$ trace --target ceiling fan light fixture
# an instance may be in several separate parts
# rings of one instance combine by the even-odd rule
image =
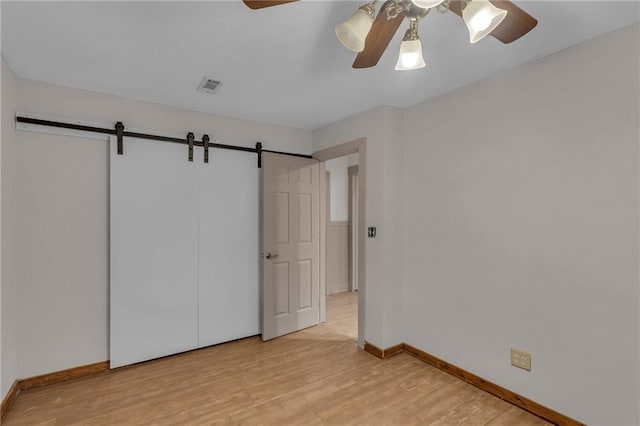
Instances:
[[[406,32],[400,47],[400,51],[396,65],[395,70],[413,70],[422,68],[426,65],[423,58],[422,51],[422,45],[417,32],[417,19],[411,19],[410,27]]]
[[[492,4],[487,0],[472,0],[467,2],[462,11],[462,17],[468,29],[471,43],[475,43],[491,33],[505,18],[507,14],[506,10],[498,8]]]
[[[353,13],[351,17],[345,21],[339,24],[335,28],[335,32],[338,39],[344,47],[351,51],[358,53],[363,51],[365,46],[365,41],[373,23],[375,13],[375,9],[372,4],[368,4],[361,7]]]
[[[444,2],[446,0],[410,0],[414,3],[413,4],[420,8],[427,9],[429,9],[438,6]]]
[[[423,58],[421,41],[419,40],[408,40],[402,42],[398,59],[395,70],[413,70],[422,68],[426,66]]]

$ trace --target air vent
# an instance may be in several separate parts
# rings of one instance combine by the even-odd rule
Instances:
[[[208,77],[204,77],[203,79],[197,88],[198,91],[202,91],[203,92],[212,94],[216,92],[222,84],[222,82],[212,79]]]

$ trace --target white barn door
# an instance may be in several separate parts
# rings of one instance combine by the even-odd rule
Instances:
[[[198,220],[197,216],[198,198],[198,186],[191,184],[197,181],[197,163],[186,161],[187,151],[185,145],[129,138],[125,140],[124,155],[117,155],[115,137],[110,143],[110,225],[110,364],[112,368],[198,348]]]
[[[263,341],[319,324],[319,165],[317,160],[267,153],[263,153],[263,337]]]
[[[117,155],[115,137],[111,143],[111,189],[110,363],[113,368],[254,335],[260,334],[259,215],[259,171],[255,154],[211,148],[208,163],[203,162],[203,148],[195,147],[193,163],[188,161],[186,145],[128,138],[124,142],[124,155]]]
[[[244,337],[260,334],[259,215],[259,171],[255,154],[223,149],[209,149],[209,163],[203,163],[203,149],[196,149],[194,161],[199,164],[199,184],[200,188],[199,211],[199,346],[203,347]]]

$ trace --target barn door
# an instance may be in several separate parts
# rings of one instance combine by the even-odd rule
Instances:
[[[263,153],[263,202],[262,206],[263,228],[263,340],[268,340],[289,333],[319,324],[319,163],[315,160],[268,153]]]
[[[199,164],[198,183],[193,183],[200,187],[198,212],[199,222],[198,232],[199,236],[198,286],[199,320],[198,324],[199,348],[254,335],[260,334],[259,215],[259,172],[255,156],[244,152],[220,149],[210,149],[209,163],[203,164],[203,150],[196,150],[194,161]]]
[[[259,175],[255,156],[243,152],[211,148],[209,154],[209,161],[205,164],[203,149],[195,149],[193,162],[187,161],[187,146],[142,139],[126,138],[124,155],[117,155],[116,137],[111,141],[110,230],[111,237],[110,314],[110,364],[113,368],[258,334],[260,329],[259,218]]]
[[[110,365],[113,368],[198,348],[198,185],[198,163],[186,161],[185,149],[183,145],[128,138],[124,155],[117,155],[116,140],[112,137],[110,163]]]

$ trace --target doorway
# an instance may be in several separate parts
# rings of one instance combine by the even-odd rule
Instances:
[[[325,325],[341,335],[357,341],[357,262],[354,263],[354,258],[357,254],[357,217],[354,221],[354,210],[357,210],[357,203],[352,203],[352,198],[358,190],[354,187],[358,174],[359,153],[354,153],[328,160],[324,163],[325,169],[325,184],[326,190],[325,203],[326,225],[326,290],[325,295],[327,308]]]
[[[321,283],[321,321],[330,328],[357,341],[360,347],[364,345],[365,329],[365,244],[366,140],[362,138],[313,153],[313,157],[320,160],[320,178],[321,222]]]

